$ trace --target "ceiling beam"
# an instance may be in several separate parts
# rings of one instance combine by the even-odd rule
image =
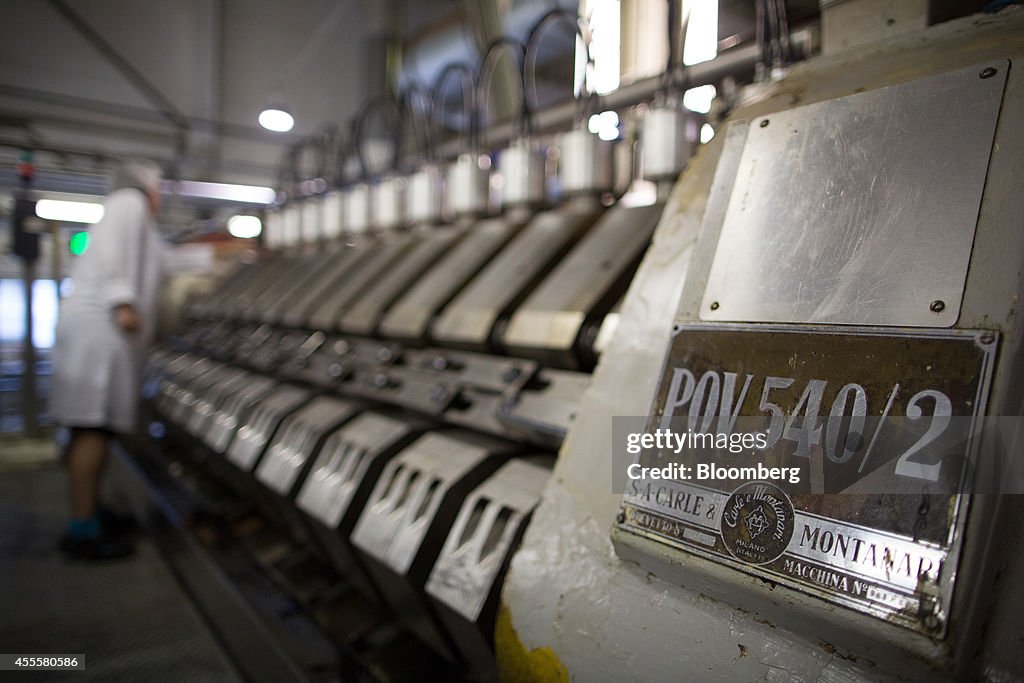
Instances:
[[[4,96],[70,108],[80,112],[83,111],[136,121],[167,125],[167,120],[155,110],[71,95],[7,84],[0,84],[0,96]],[[300,137],[293,134],[274,133],[252,126],[193,116],[187,117],[190,129],[210,131],[225,137],[260,142],[272,145],[286,146],[298,141]],[[25,118],[31,118],[31,114],[26,114]]]
[[[181,133],[190,129],[187,117],[137,68],[83,18],[63,0],[49,0],[49,4],[103,56],[123,77],[140,91]]]
[[[0,148],[12,149],[16,153],[30,147],[35,151],[48,153],[64,157],[77,157],[91,160],[95,162],[106,163],[114,162],[123,155],[96,147],[81,147],[59,143],[52,143],[30,144],[23,140],[7,137],[0,137]],[[240,159],[222,159],[217,161],[217,170],[228,172],[235,172],[261,176],[267,179],[268,184],[272,183],[277,169],[276,165],[271,165]],[[173,163],[174,159],[154,155],[147,158],[165,167]],[[37,162],[36,167],[42,166]]]

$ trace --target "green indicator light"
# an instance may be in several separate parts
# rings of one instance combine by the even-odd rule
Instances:
[[[83,254],[87,249],[89,241],[89,233],[82,231],[73,234],[69,242],[69,247],[71,254],[77,256]]]

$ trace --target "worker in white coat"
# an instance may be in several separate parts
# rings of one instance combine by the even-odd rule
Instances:
[[[134,545],[127,538],[117,534],[115,528],[122,520],[100,504],[100,482],[113,437],[134,431],[145,349],[155,333],[157,296],[163,247],[154,220],[160,201],[160,168],[147,160],[132,160],[124,162],[115,174],[113,189],[105,201],[103,218],[91,228],[88,247],[71,268],[71,292],[61,303],[54,350],[54,370],[51,410],[57,422],[71,432],[66,454],[70,482],[71,520],[59,547],[72,558],[105,559],[131,554]]]

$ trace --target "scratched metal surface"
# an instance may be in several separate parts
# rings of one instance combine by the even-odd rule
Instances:
[[[755,118],[751,122],[728,205],[700,314],[704,320],[951,327],[957,321],[1008,63],[999,59],[942,74]],[[978,75],[990,66],[996,73],[984,79]]]

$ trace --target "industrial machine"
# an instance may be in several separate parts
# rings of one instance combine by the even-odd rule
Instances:
[[[453,147],[444,188],[438,159],[309,199],[292,196],[270,229],[280,246],[191,305],[189,329],[151,357],[152,415],[170,431],[159,456],[187,469],[192,486],[234,501],[226,528],[338,648],[341,669],[354,680],[1019,680],[1024,674],[1016,616],[1024,605],[1021,497],[1017,462],[1024,367],[1020,350],[1024,196],[1017,181],[1024,152],[1024,12],[966,17],[849,50],[843,32],[847,3],[823,3],[823,52],[739,90],[712,140],[696,149],[697,118],[684,110],[673,78],[661,84],[641,123],[642,170],[657,187],[655,202],[633,207],[612,194],[612,148],[577,123],[570,132],[517,125],[494,164],[502,180],[500,211],[488,211],[490,157],[476,139]],[[631,447],[630,437],[665,433],[764,436],[764,442],[715,449]],[[724,58],[686,70],[688,86],[720,80],[741,60]],[[543,146],[558,148],[561,198],[547,200]],[[521,72],[536,37],[526,47],[506,39],[486,52],[477,88],[486,89],[493,51],[519,50]],[[632,477],[670,467],[672,476]]]

